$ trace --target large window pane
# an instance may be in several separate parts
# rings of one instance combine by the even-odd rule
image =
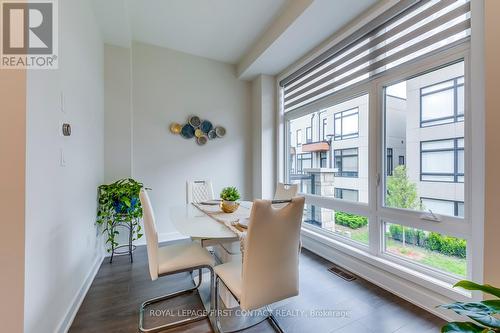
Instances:
[[[289,137],[288,142],[290,146],[287,152],[287,174],[288,182],[298,184],[301,192],[350,201],[368,202],[368,95],[363,95],[302,116],[287,120],[288,132]],[[357,195],[354,201],[354,195],[335,195],[335,188],[340,188],[354,191]],[[296,139],[300,135],[302,139]]]
[[[406,227],[398,224],[384,223],[385,243],[385,251],[391,254],[443,272],[464,277],[466,276],[466,241],[458,238],[442,235],[438,233]]]
[[[385,154],[383,160],[385,164],[385,206],[423,211],[431,210],[437,214],[463,217],[464,187],[464,113],[464,62],[459,62],[387,87],[384,91],[385,99]],[[389,173],[390,158],[396,154],[402,162]],[[459,212],[458,202],[462,205]]]
[[[368,231],[368,218],[364,216],[347,213],[319,207],[312,205],[306,205],[304,212],[304,222],[327,231],[355,241],[361,244],[368,245],[369,240]]]

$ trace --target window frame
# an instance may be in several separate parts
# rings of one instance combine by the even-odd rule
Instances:
[[[325,117],[324,119],[323,117],[322,124],[322,139],[323,141],[327,141],[327,138],[326,129],[328,121],[326,120],[329,120]]]
[[[465,173],[458,173],[458,156],[460,151],[464,151],[464,147],[458,147],[458,140],[464,140],[465,143],[465,137],[454,137],[456,138],[451,138],[430,140],[420,141],[420,173],[419,178],[421,182],[430,182],[453,183],[464,183],[464,181],[459,181],[460,177],[465,178]],[[449,152],[453,152],[454,165],[453,167],[454,169],[452,173],[435,173],[423,172],[422,167],[422,161],[424,153]],[[453,148],[432,149],[424,150],[422,149],[423,144],[431,142],[449,141],[453,140]],[[436,176],[434,177],[444,176],[453,177],[453,181],[441,180],[434,179],[432,180],[427,180],[423,178],[425,176]]]
[[[465,80],[464,76],[459,76],[446,80],[442,81],[426,86],[419,88],[420,128],[425,128],[429,127],[438,126],[460,122],[464,122],[465,114],[458,114],[458,90],[460,87],[464,87],[464,94],[465,92]],[[440,117],[427,120],[423,120],[423,97],[446,91],[453,90],[453,107],[454,111],[452,116]],[[428,93],[423,93],[422,90],[450,81],[454,81],[451,87],[439,89]],[[464,83],[458,83],[458,80],[462,78],[464,79]],[[452,120],[447,122],[442,122],[440,121]],[[424,125],[428,123],[430,125]]]
[[[468,119],[464,124],[464,155],[470,157],[471,151],[469,147],[476,141],[481,141],[481,129],[475,129],[471,135],[472,117],[470,111],[471,100],[470,95],[470,40],[452,46],[444,50],[420,57],[405,64],[388,69],[381,76],[374,76],[368,80],[362,81],[348,89],[342,89],[311,103],[289,111],[285,115],[281,98],[279,102],[279,121],[278,125],[280,133],[286,133],[289,129],[288,121],[350,100],[368,93],[369,98],[368,133],[369,139],[368,162],[368,203],[347,201],[318,195],[304,194],[307,204],[367,216],[369,220],[369,248],[361,247],[313,226],[303,225],[303,231],[315,239],[337,249],[371,263],[375,262],[395,274],[426,287],[438,281],[447,283],[449,287],[435,286],[438,291],[456,298],[459,293],[450,286],[457,281],[457,277],[427,267],[388,256],[384,251],[382,226],[387,222],[435,232],[465,239],[467,243],[467,278],[472,279],[478,276],[478,272],[472,269],[472,259],[479,260],[480,244],[471,242],[478,237],[471,229],[472,215],[481,220],[480,202],[471,196],[471,192],[479,193],[482,183],[472,184],[470,175],[473,171],[477,178],[481,173],[479,169],[472,170],[469,159],[465,157],[464,164],[466,181],[464,185],[464,218],[439,215],[440,223],[428,222],[426,213],[396,208],[384,207],[385,172],[386,168],[385,156],[384,109],[384,87],[421,75],[464,60],[464,96],[465,100],[464,117]],[[282,148],[286,146],[286,136],[279,135],[278,140],[278,173],[280,180],[287,181],[287,152]],[[282,88],[276,84],[279,96],[283,96]],[[409,275],[404,271],[408,269],[416,273]],[[363,249],[361,254],[354,248]]]
[[[394,168],[393,152],[393,148],[389,147],[386,150],[387,153],[386,154],[387,162],[386,160],[387,165],[386,174],[388,176],[392,176]],[[390,151],[390,155],[389,153]]]

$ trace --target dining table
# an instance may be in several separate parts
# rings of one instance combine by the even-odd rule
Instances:
[[[169,208],[170,218],[176,230],[185,236],[189,237],[194,241],[199,241],[203,247],[211,247],[218,264],[226,263],[233,260],[242,260],[241,252],[236,250],[243,250],[244,239],[246,234],[246,229],[242,227],[244,220],[248,220],[253,203],[250,201],[240,201],[240,207],[233,213],[225,213],[220,209],[218,201],[214,200],[203,203],[190,203],[182,205],[172,206]],[[236,318],[224,317],[223,324],[226,330],[233,331],[252,324],[261,320],[262,314],[247,314]],[[210,293],[209,274],[204,274],[202,283],[199,289],[200,297],[206,310],[210,310]],[[219,296],[226,308],[233,308],[239,305],[225,288],[221,286],[220,292]],[[193,280],[197,280],[197,276],[193,273]],[[233,250],[228,251],[228,244]]]

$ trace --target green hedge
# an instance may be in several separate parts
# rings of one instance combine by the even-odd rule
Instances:
[[[435,232],[431,232],[427,234],[420,230],[406,227],[404,228],[405,234],[405,243],[427,248],[432,251],[436,251],[446,255],[453,255],[462,258],[466,258],[466,241],[455,237],[443,236]],[[403,241],[403,226],[391,224],[389,228],[390,237],[398,241]]]
[[[348,227],[352,229],[358,229],[367,225],[368,221],[367,217],[341,212],[335,212],[335,224],[344,226]]]

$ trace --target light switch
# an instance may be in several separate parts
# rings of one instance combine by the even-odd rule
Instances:
[[[66,113],[65,102],[64,94],[61,90],[60,95],[60,108],[61,112]]]
[[[66,162],[64,150],[61,147],[60,152],[60,165],[61,167],[65,167],[66,166]]]

